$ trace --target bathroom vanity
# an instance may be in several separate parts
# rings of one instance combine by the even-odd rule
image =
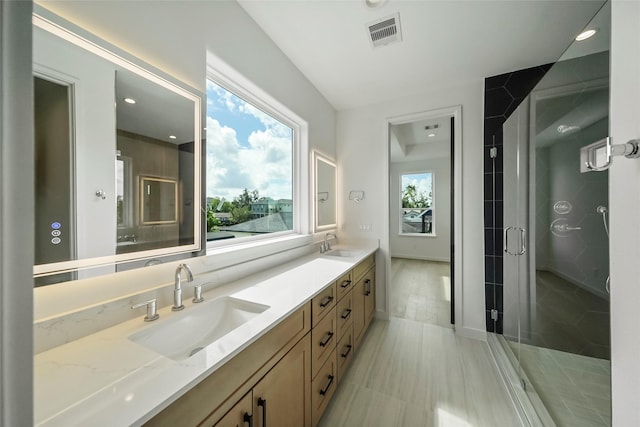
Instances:
[[[159,310],[160,320],[144,323],[142,310],[139,317],[38,354],[35,358],[35,422],[37,426],[104,425],[172,425],[311,426],[317,424],[350,364],[375,313],[375,246],[371,245],[303,256],[286,264],[204,292],[205,301],[198,305],[186,300],[184,311],[172,312],[169,306]],[[222,334],[214,332],[213,323],[223,328]],[[202,342],[190,341],[189,335],[197,336]]]

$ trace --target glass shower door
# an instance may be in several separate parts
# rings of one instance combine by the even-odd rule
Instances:
[[[610,425],[609,303],[607,286],[609,255],[606,217],[608,202],[608,171],[589,171],[584,165],[581,149],[609,135],[609,58],[608,38],[601,49],[585,53],[578,41],[553,66],[503,125],[504,175],[504,247],[503,332],[523,389],[545,425],[571,426],[578,425]],[[610,19],[610,7],[607,3],[589,26],[605,28]]]

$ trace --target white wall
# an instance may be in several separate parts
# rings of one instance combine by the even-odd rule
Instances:
[[[610,250],[611,290],[612,402],[612,426],[640,426],[640,406],[637,401],[640,394],[640,264],[640,173],[640,161],[616,158],[609,174],[610,220],[611,241]],[[640,137],[640,32],[640,2],[614,0],[612,6],[611,87],[611,99],[610,134],[617,144]]]
[[[388,135],[387,120],[393,117],[461,105],[462,109],[462,230],[455,231],[462,234],[462,247],[456,247],[462,257],[462,274],[454,279],[462,284],[461,292],[455,295],[455,305],[463,310],[456,320],[456,330],[463,334],[484,337],[485,333],[482,207],[483,203],[482,175],[483,131],[482,125],[484,80],[479,76],[477,81],[456,86],[450,82],[443,82],[442,86],[426,92],[416,87],[416,95],[379,104],[338,112],[337,125],[337,153],[339,173],[339,223],[343,234],[349,239],[375,238],[380,240],[379,262],[386,259],[390,256],[387,204],[389,183],[388,158]],[[384,313],[388,312],[384,263],[380,262],[376,276],[378,309]],[[346,200],[349,190],[365,190],[367,199],[356,204]],[[372,224],[371,232],[359,232],[359,224]]]
[[[392,163],[390,171],[391,175],[390,188],[389,226],[390,230],[390,255],[396,257],[448,262],[450,257],[451,195],[451,178],[450,157],[434,159],[426,159],[417,161]],[[406,173],[421,172],[424,171],[433,172],[434,200],[435,235],[408,236],[399,234],[400,226],[400,175]]]

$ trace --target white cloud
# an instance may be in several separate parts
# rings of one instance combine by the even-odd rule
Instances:
[[[250,191],[257,189],[261,196],[268,196],[275,199],[286,198],[292,198],[292,151],[291,130],[258,110],[254,110],[252,115],[257,117],[262,113],[265,117],[260,119],[267,129],[252,132],[248,139],[249,147],[242,147],[238,141],[236,131],[230,127],[222,126],[215,118],[207,117],[207,196],[222,196],[230,200],[240,194],[245,187]],[[252,110],[244,107],[248,113]]]

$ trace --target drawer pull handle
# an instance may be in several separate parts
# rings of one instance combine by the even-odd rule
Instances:
[[[325,396],[328,391],[333,383],[334,377],[333,375],[328,375],[329,382],[328,380],[328,382],[324,388],[319,391],[320,395]]]
[[[347,345],[346,347],[346,351],[343,353],[341,355],[342,358],[347,358],[352,349],[352,345]]]
[[[327,296],[320,302],[319,306],[322,308],[327,307],[333,300],[334,299],[333,296]]]
[[[320,347],[325,347],[331,340],[334,334],[333,332],[327,332],[327,336],[324,340],[319,343]]]
[[[243,422],[248,423],[248,427],[253,427],[253,416],[248,413],[245,412],[243,419]]]
[[[350,309],[346,309],[341,316],[341,318],[346,320],[347,319],[350,317],[352,310]]]
[[[267,412],[266,401],[267,400],[260,398],[259,397],[257,403],[259,404],[257,405],[262,407],[262,415],[263,427],[265,427],[267,426],[266,422],[267,418],[266,410]]]
[[[364,291],[365,296],[369,296],[371,293],[371,281],[370,279],[366,279],[364,283],[365,285],[365,293]]]
[[[345,280],[345,282],[344,280],[340,286],[342,287],[340,288],[346,288],[350,286],[352,282],[351,280]]]

